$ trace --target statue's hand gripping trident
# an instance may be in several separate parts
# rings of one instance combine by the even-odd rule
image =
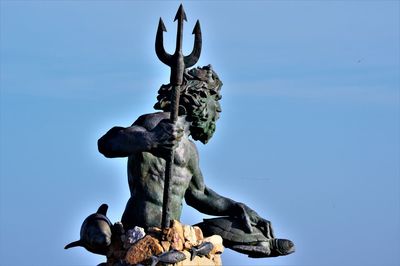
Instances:
[[[185,69],[196,64],[200,56],[202,43],[200,24],[198,19],[192,32],[195,36],[194,47],[190,55],[184,57],[182,51],[183,29],[183,20],[187,21],[185,12],[181,3],[174,20],[174,21],[178,20],[176,44],[176,48],[173,55],[167,53],[164,48],[163,41],[163,32],[167,30],[161,18],[160,18],[156,37],[155,48],[158,59],[171,68],[170,82],[172,86],[170,118],[172,123],[176,123],[178,118],[180,91],[180,87],[183,82],[183,74]],[[163,197],[162,216],[162,220],[161,224],[163,229],[169,227],[170,213],[170,201],[171,191],[170,182],[172,174],[172,166],[174,159],[174,151],[172,148],[166,160],[166,164],[164,186]]]

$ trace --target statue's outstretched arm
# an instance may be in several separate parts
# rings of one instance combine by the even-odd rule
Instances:
[[[203,184],[202,187],[196,187],[196,185],[190,185],[189,189],[186,191],[185,196],[186,203],[201,212],[209,215],[222,216],[237,216],[240,212],[238,207],[237,202],[225,197],[221,196]]]
[[[120,157],[126,157],[134,153],[142,151],[147,151],[151,149],[152,141],[152,137],[148,130],[138,125],[134,125],[126,128],[122,127],[114,127],[110,129],[107,133],[98,140],[98,149],[104,156],[109,158]]]
[[[154,113],[156,114],[143,115],[136,120],[132,126],[126,128],[122,127],[114,127],[98,140],[98,148],[100,153],[109,158],[120,157],[126,157],[139,152],[150,152],[158,156],[162,156],[167,153],[166,150],[172,148],[182,136],[182,130],[176,127],[168,120],[163,118],[167,115],[160,113]]]
[[[249,232],[252,232],[252,226],[257,226],[263,231],[265,235],[271,238],[274,237],[271,224],[269,221],[261,217],[253,210],[244,204],[222,196],[213,191],[204,184],[204,180],[198,165],[198,155],[196,154],[193,158],[191,166],[193,172],[193,176],[190,184],[185,194],[186,203],[201,212],[210,215],[236,217],[243,221],[243,228]]]

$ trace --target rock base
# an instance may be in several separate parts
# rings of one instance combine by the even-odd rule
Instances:
[[[109,266],[121,266],[144,265],[151,265],[152,261],[152,256],[158,256],[166,252],[174,250],[182,252],[187,258],[174,264],[168,264],[159,262],[158,265],[193,266],[205,266],[222,265],[221,254],[224,249],[222,242],[222,238],[218,235],[214,235],[210,237],[204,238],[201,229],[196,226],[183,225],[176,220],[172,220],[169,227],[163,231],[158,228],[149,228],[145,236],[139,239],[135,239],[133,244],[132,241],[137,234],[134,230],[129,230],[126,234],[122,228],[122,224],[118,223],[113,226],[118,229],[113,231],[120,233],[117,236],[113,234],[113,238],[109,253],[107,256],[107,263],[100,265]],[[191,261],[191,249],[199,246],[205,242],[211,242],[214,248],[207,254],[195,257]],[[138,228],[137,230],[143,230]]]

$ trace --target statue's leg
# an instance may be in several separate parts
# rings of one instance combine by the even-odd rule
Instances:
[[[130,198],[127,203],[123,214],[121,220],[125,230],[128,230],[133,228],[136,224],[136,218],[137,218],[134,212],[134,203],[132,198]]]

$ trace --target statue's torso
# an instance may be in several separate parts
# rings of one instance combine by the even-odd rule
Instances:
[[[128,179],[131,195],[125,210],[122,220],[123,224],[129,228],[136,225],[147,228],[153,226],[161,227],[163,194],[163,190],[165,174],[165,159],[156,156],[149,152],[142,152],[134,154],[128,158]],[[191,180],[192,174],[188,166],[190,158],[197,155],[196,146],[185,135],[179,143],[175,150],[174,162],[172,170],[171,185],[170,208],[170,218],[179,220],[180,218],[183,198]]]

